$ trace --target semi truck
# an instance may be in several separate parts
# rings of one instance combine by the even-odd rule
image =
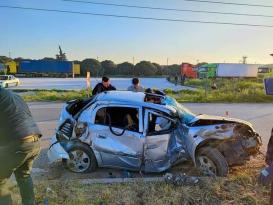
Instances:
[[[192,64],[188,63],[182,63],[181,65],[180,72],[183,79],[188,78],[197,78],[197,72],[195,68]]]
[[[28,77],[70,77],[74,75],[79,75],[80,73],[80,65],[69,61],[55,60],[24,60],[19,63],[19,66],[17,75],[21,75]]]
[[[257,64],[246,64],[224,63],[221,63],[217,64],[206,64],[202,66],[198,69],[198,77],[201,78],[250,78],[254,78],[258,76],[258,68],[261,66]]]

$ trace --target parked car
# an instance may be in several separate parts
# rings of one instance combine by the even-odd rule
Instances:
[[[20,83],[19,79],[15,77],[12,75],[0,75],[0,87],[4,87],[6,88],[10,86],[18,86]]]
[[[98,167],[110,167],[136,171],[155,172],[162,172],[178,164],[191,161],[206,175],[226,176],[231,166],[244,164],[252,156],[257,154],[261,145],[261,138],[254,130],[250,123],[242,120],[229,118],[205,115],[195,115],[171,97],[147,93],[124,91],[104,92],[86,100],[75,100],[66,103],[61,112],[59,124],[56,134],[52,139],[52,143],[48,151],[50,163],[62,159],[71,171],[79,173],[93,171]]]

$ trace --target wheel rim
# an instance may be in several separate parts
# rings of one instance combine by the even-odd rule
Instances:
[[[198,158],[200,169],[204,175],[211,176],[216,176],[217,174],[217,170],[216,166],[212,160],[205,156],[199,156]]]
[[[88,155],[83,151],[79,150],[74,150],[76,151],[71,151],[69,154],[70,159],[67,162],[68,167],[71,171],[75,172],[80,173],[84,172],[89,168],[91,161]]]

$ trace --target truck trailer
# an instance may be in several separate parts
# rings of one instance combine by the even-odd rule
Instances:
[[[217,74],[216,72],[217,77],[222,77],[247,78],[256,78],[258,75],[258,68],[261,66],[257,64],[241,64],[223,63],[219,63],[217,67]]]
[[[71,76],[80,74],[80,69],[79,65],[69,61],[53,60],[25,60],[20,63],[19,66],[18,74],[20,75],[24,75],[28,77],[71,77]]]
[[[201,66],[198,70],[198,77],[201,78],[250,78],[254,78],[258,76],[258,68],[261,66],[257,64],[248,64],[224,63],[221,63],[217,64],[206,64]]]

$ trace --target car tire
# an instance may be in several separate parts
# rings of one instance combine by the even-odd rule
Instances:
[[[78,173],[86,173],[94,171],[97,167],[97,163],[96,158],[92,150],[89,146],[82,143],[75,143],[77,144],[73,145],[66,150],[68,152],[70,159],[63,160],[63,162],[68,169],[73,172]]]
[[[227,162],[225,158],[218,150],[218,149],[210,147],[203,147],[198,150],[196,157],[196,164],[201,173],[207,176],[218,176],[223,177],[227,176],[229,169],[228,163]]]

